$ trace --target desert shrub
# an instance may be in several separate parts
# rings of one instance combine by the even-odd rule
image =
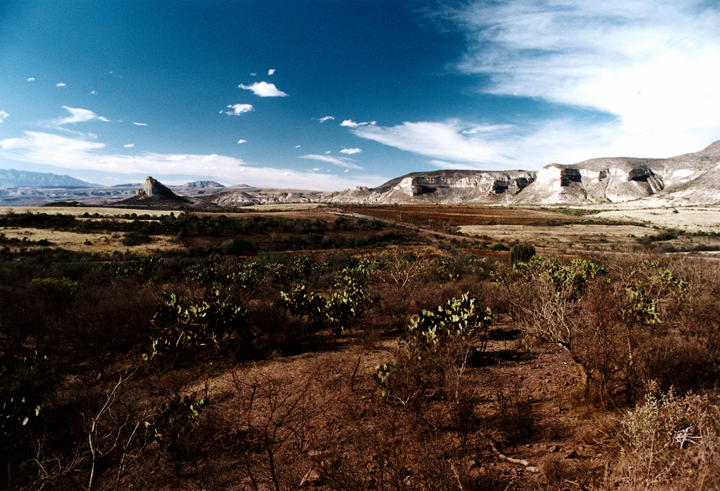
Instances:
[[[17,473],[23,460],[31,457],[33,430],[37,430],[41,422],[40,417],[47,399],[59,381],[49,359],[45,356],[35,355],[21,359],[5,358],[0,361],[0,434],[3,440],[3,444],[0,450],[0,461],[3,465],[0,471],[3,481],[9,484],[13,474]]]
[[[675,331],[669,327],[686,299],[687,284],[656,260],[631,261],[619,265],[611,276],[606,268],[586,259],[576,259],[569,262],[536,257],[525,263],[518,263],[495,277],[497,282],[511,306],[514,317],[526,334],[542,342],[554,343],[568,351],[579,372],[582,395],[604,406],[610,402],[623,403],[636,399],[648,380],[657,379],[663,383],[681,382],[681,377],[671,377],[672,372],[662,367],[678,366],[677,360],[689,361],[689,357],[669,348],[680,344],[674,340]],[[708,359],[694,363],[695,374],[704,374],[700,366],[709,367]]]
[[[423,403],[426,393],[434,391],[441,387],[444,374],[454,366],[461,363],[465,364],[470,348],[470,343],[480,343],[480,349],[484,348],[485,336],[493,320],[492,312],[488,309],[482,310],[476,308],[474,299],[465,294],[459,299],[454,298],[434,309],[422,311],[418,316],[411,319],[408,325],[406,341],[398,351],[394,362],[380,365],[376,367],[375,379],[380,388],[382,396],[405,407],[411,407],[417,410]]]
[[[533,408],[531,400],[527,395],[520,391],[506,391],[498,390],[496,397],[494,421],[496,426],[502,434],[505,441],[509,443],[516,444],[521,443],[534,436],[538,428],[538,416]]]
[[[512,246],[510,253],[510,260],[514,262],[526,262],[530,260],[535,254],[535,247],[531,244],[517,244]]]
[[[247,320],[247,309],[233,299],[233,292],[215,285],[199,298],[178,293],[171,293],[167,295],[161,308],[153,317],[151,334],[142,350],[145,357],[151,359],[158,355],[167,355],[176,361],[191,349],[201,351],[208,348],[218,350],[231,342],[245,343],[248,337]]]
[[[179,464],[192,456],[186,443],[188,439],[188,434],[193,431],[197,419],[207,402],[205,399],[198,399],[196,394],[182,396],[178,395],[162,403],[156,410],[154,415],[145,422],[148,441],[157,441],[161,450],[169,455],[171,464]]]
[[[628,412],[622,422],[619,438],[620,454],[611,474],[609,484],[618,489],[675,489],[679,487],[687,489],[709,489],[720,485],[720,456],[718,452],[720,423],[717,407],[708,397],[694,394],[678,397],[672,390],[664,393],[647,395],[644,402]]]
[[[22,352],[23,346],[28,338],[35,336],[41,331],[46,319],[47,311],[47,305],[37,286],[26,282],[12,284],[0,284],[0,329],[0,357],[7,356],[14,356]]]
[[[145,244],[153,242],[154,240],[151,236],[146,233],[135,231],[125,234],[122,240],[122,244],[126,246],[133,246]]]
[[[109,366],[119,355],[127,353],[136,348],[149,333],[152,319],[158,307],[158,302],[153,291],[142,287],[132,278],[114,277],[107,270],[99,270],[86,276],[65,310],[47,321],[54,344],[53,350],[64,371],[70,371],[77,374],[90,368],[95,375],[103,376]]]
[[[230,245],[224,249],[224,254],[237,255],[250,254],[255,253],[257,249],[255,245],[251,241],[244,239],[234,239]]]
[[[505,251],[509,250],[509,248],[503,244],[501,243],[497,243],[492,246],[492,250],[495,251]]]
[[[328,327],[337,335],[352,327],[361,316],[366,305],[372,302],[365,289],[371,272],[368,263],[362,262],[355,266],[347,266],[336,274],[334,287],[341,289],[327,298],[315,292],[308,292],[305,283],[296,282],[290,289],[280,291],[281,304],[292,314],[303,316],[315,325],[317,330]]]

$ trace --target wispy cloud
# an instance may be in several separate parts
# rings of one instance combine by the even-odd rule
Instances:
[[[22,137],[0,140],[0,157],[23,162],[37,163],[81,171],[88,170],[130,175],[152,175],[157,178],[164,176],[186,176],[193,179],[213,179],[229,184],[246,183],[259,186],[267,186],[269,182],[276,187],[324,190],[337,190],[362,185],[379,185],[387,179],[374,175],[366,175],[349,178],[317,173],[252,165],[240,159],[221,155],[168,154],[144,153],[131,156],[109,153],[105,144],[84,139],[72,138],[47,133],[27,131]]]
[[[354,169],[361,170],[364,168],[352,162],[352,160],[345,158],[339,158],[333,157],[326,155],[308,154],[308,155],[301,156],[298,158],[306,159],[315,160],[332,164],[341,167],[349,169]]]
[[[64,83],[58,83],[57,82],[56,87],[66,87],[66,84]]]
[[[6,111],[2,110],[0,110],[0,123],[2,123],[9,115]]]
[[[125,148],[134,148],[135,146],[135,144],[129,143],[131,144],[126,144],[122,146]]]
[[[335,118],[332,116],[326,116],[318,119],[319,122],[322,123],[323,123],[330,120],[334,120]]]
[[[147,123],[133,122],[134,125],[139,126],[147,126]]]
[[[250,90],[256,95],[260,97],[287,97],[288,94],[277,89],[274,84],[261,81],[263,82],[257,82],[253,84],[248,86],[241,84],[238,87],[245,90]]]
[[[233,105],[228,105],[227,107],[232,110],[223,112],[228,115],[232,115],[236,116],[245,113],[250,112],[254,110],[253,106],[249,104],[237,104]]]
[[[619,123],[595,124],[587,129],[603,133],[611,129],[608,152],[624,145],[613,143],[635,138],[635,154],[650,155],[667,151],[702,147],[720,136],[720,93],[717,89],[717,68],[720,64],[720,45],[718,34],[720,11],[716,3],[694,0],[679,2],[642,0],[598,2],[578,2],[574,0],[517,0],[505,2],[489,2],[482,0],[469,3],[458,9],[446,10],[444,14],[466,30],[469,48],[457,67],[464,73],[482,75],[491,82],[480,89],[493,94],[539,98],[570,107],[584,108],[614,115]]]
[[[344,120],[340,125],[340,126],[352,128],[356,128],[361,126],[374,125],[376,124],[376,121],[366,122],[362,122],[358,123],[354,121],[350,120]]]
[[[342,148],[344,149],[340,150],[340,153],[348,154],[349,155],[361,153],[363,151],[359,148]]]
[[[26,81],[31,82],[35,81],[35,78],[34,77],[30,77],[26,79]]]
[[[244,139],[239,139],[237,143],[240,144],[246,143],[248,141]]]
[[[636,138],[618,138],[616,127],[612,125],[599,125],[591,131],[584,125],[573,119],[534,122],[521,127],[506,125],[497,125],[490,131],[487,126],[481,126],[486,130],[467,134],[466,129],[479,126],[456,120],[440,122],[428,122],[406,123],[392,127],[372,126],[361,127],[351,130],[355,135],[389,146],[428,157],[428,163],[446,168],[466,168],[489,169],[497,168],[534,169],[553,162],[573,163],[599,156],[625,155],[630,156],[644,156],[633,151],[637,143]],[[700,150],[702,147],[685,149],[685,151]],[[661,156],[668,157],[677,154],[670,152]],[[607,154],[608,147],[617,150]]]
[[[61,106],[71,114],[70,116],[52,121],[52,124],[59,126],[95,120],[106,122],[111,122],[108,119],[98,115],[92,111],[80,108],[74,108],[66,106]]]

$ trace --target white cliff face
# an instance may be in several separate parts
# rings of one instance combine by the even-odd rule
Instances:
[[[619,157],[594,159],[571,165],[551,164],[538,171],[440,171],[410,174],[374,189],[340,193],[332,200],[372,203],[510,203],[534,205],[545,204],[583,204],[637,200],[660,194],[659,199],[666,199],[669,194],[694,203],[715,202],[713,197],[720,194],[720,170],[713,167],[720,165],[720,142],[716,142],[702,151],[664,159],[650,159]]]

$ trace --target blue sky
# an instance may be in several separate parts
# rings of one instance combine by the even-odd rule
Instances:
[[[405,173],[446,168],[485,169],[537,169],[552,162],[569,163],[604,156],[667,157],[701,149],[720,138],[720,8],[716,2],[686,1],[452,0],[166,0],[1,0],[0,5],[0,168],[60,173],[107,185],[141,181],[149,174],[169,184],[204,179],[223,183],[325,190],[338,190],[359,185],[374,186]]]

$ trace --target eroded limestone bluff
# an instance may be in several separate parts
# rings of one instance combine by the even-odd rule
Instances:
[[[498,171],[446,170],[412,173],[392,180],[376,188],[371,189],[362,187],[325,196],[325,200],[334,203],[380,204],[399,203],[475,203],[545,205],[560,204],[585,204],[630,201],[652,197],[664,199],[673,204],[708,204],[720,202],[720,142],[716,142],[701,151],[665,159],[620,158],[598,158],[571,165],[551,164],[538,171]]]

